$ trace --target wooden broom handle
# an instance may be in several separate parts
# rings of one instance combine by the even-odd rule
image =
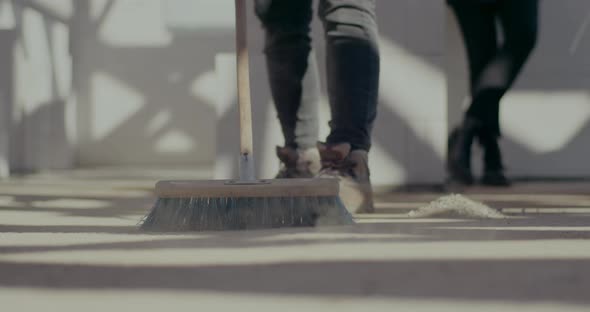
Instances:
[[[236,33],[237,67],[237,86],[239,110],[240,116],[241,154],[252,155],[253,150],[252,129],[252,119],[250,90],[249,67],[249,56],[247,44],[247,27],[246,0],[235,0],[236,12]]]

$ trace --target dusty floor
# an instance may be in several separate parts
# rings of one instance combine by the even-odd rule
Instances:
[[[512,217],[502,220],[408,219],[407,212],[443,195],[436,192],[397,191],[379,196],[376,215],[358,216],[358,224],[351,227],[173,235],[149,235],[138,232],[136,225],[154,201],[150,191],[156,176],[167,176],[170,172],[121,172],[117,170],[81,171],[47,174],[0,181],[0,302],[2,311],[136,311],[194,310],[199,311],[374,311],[586,311],[590,310],[590,183],[524,183],[507,190],[471,189],[467,195],[500,209]]]

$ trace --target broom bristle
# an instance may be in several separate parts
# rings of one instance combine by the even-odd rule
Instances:
[[[156,184],[156,194],[159,198],[152,210],[141,223],[141,230],[164,232],[197,231],[237,230],[326,225],[335,225],[354,224],[353,219],[338,196],[339,190],[338,179],[280,179],[276,180],[248,181],[242,182],[229,180],[193,181],[161,181]]]
[[[289,227],[308,227],[322,225],[345,225],[354,223],[352,217],[337,196],[327,196],[325,197],[283,197],[201,198],[196,197],[182,198],[162,198],[158,199],[152,210],[141,223],[141,229],[146,231],[165,232],[194,231],[243,230]]]

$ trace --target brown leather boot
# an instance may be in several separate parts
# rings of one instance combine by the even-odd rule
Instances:
[[[374,212],[372,187],[370,180],[370,174],[368,164],[368,151],[360,150],[351,151],[351,145],[347,143],[329,145],[318,142],[318,149],[321,160],[322,168],[318,176],[322,178],[338,178],[340,181],[340,197],[348,210],[353,213],[370,213]]]
[[[276,146],[276,153],[281,163],[281,167],[276,176],[277,179],[299,178],[313,178],[319,172],[320,166],[320,158],[317,149],[313,148],[302,150],[300,150],[288,147],[282,147]]]

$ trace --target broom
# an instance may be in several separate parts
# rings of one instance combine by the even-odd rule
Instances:
[[[176,231],[200,231],[256,229],[303,226],[355,224],[353,220],[338,196],[339,186],[337,179],[291,179],[257,180],[255,176],[253,150],[248,56],[245,0],[235,0],[236,12],[236,35],[239,113],[240,117],[240,137],[239,180],[180,181],[160,181],[156,184],[155,191],[158,198],[152,210],[140,223],[140,229],[147,231],[171,232]]]

